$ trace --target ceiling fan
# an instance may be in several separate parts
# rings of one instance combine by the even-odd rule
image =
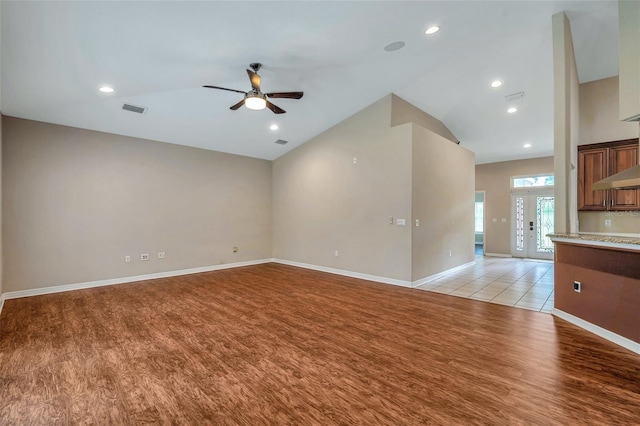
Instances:
[[[208,85],[202,87],[230,91],[244,94],[244,98],[236,104],[230,107],[231,110],[237,110],[243,105],[250,109],[256,110],[260,110],[266,107],[276,114],[281,114],[286,112],[286,111],[268,101],[266,98],[278,98],[299,99],[303,97],[303,92],[279,92],[263,93],[260,88],[261,77],[256,73],[261,69],[262,63],[250,63],[250,69],[246,70],[252,86],[252,90],[246,92],[238,90]]]

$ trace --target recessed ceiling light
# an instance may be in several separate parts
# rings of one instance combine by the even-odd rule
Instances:
[[[509,107],[507,110],[508,113],[512,114],[516,112],[517,112],[517,108],[515,107]]]
[[[491,87],[496,88],[500,87],[503,83],[501,80],[495,80],[491,83]]]
[[[528,143],[526,143],[522,146],[525,148],[531,148],[532,146],[532,144]]]
[[[274,131],[277,130],[278,130],[279,126],[276,124],[272,124],[270,127],[270,129]]]
[[[388,52],[390,52],[398,50],[404,47],[405,46],[405,42],[401,41],[397,41],[392,43],[391,43],[384,47],[384,50]]]
[[[439,31],[440,29],[440,27],[438,26],[430,26],[425,32],[426,35],[431,35]]]
[[[101,86],[99,89],[100,92],[106,93],[110,93],[114,92],[114,89],[112,87],[106,86]]]

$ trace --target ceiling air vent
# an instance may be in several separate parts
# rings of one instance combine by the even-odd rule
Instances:
[[[278,139],[278,140],[274,142],[277,144],[284,145],[288,143],[288,141],[280,139]]]
[[[524,98],[525,97],[525,93],[523,92],[519,92],[517,93],[505,96],[505,100],[508,102],[512,102],[520,100]]]
[[[136,106],[129,104],[124,103],[121,108],[126,111],[134,112],[135,113],[142,114],[146,113],[147,109],[148,108]]]

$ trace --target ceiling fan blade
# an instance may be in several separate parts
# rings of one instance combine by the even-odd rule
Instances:
[[[270,98],[281,98],[298,99],[302,98],[303,94],[303,92],[275,92],[273,93],[266,93],[265,95]]]
[[[266,101],[266,107],[270,109],[273,113],[277,114],[281,114],[286,112],[286,111],[268,101],[264,100]]]
[[[251,82],[252,88],[259,91],[260,89],[261,78],[258,74],[251,70],[247,69],[247,72]]]
[[[242,99],[241,101],[234,105],[230,107],[230,109],[235,111],[245,104],[245,99]]]
[[[246,94],[246,92],[238,90],[225,88],[216,86],[215,86],[206,85],[201,87],[208,88],[217,89],[229,91]]]

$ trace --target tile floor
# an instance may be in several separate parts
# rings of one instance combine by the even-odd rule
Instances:
[[[547,313],[552,311],[554,303],[554,264],[550,261],[541,261],[525,259],[488,257],[477,255],[475,265],[451,273],[417,287],[422,290],[430,291],[510,306]]]

